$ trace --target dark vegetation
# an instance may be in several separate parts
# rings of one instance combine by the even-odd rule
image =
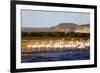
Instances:
[[[66,37],[79,38],[89,38],[90,37],[90,33],[82,33],[68,32],[69,33],[61,32],[22,32],[22,37]]]

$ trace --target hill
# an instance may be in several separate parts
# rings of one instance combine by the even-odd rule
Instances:
[[[86,33],[90,33],[90,24],[84,24],[78,25],[74,23],[61,23],[56,26],[54,26],[47,28],[48,27],[44,28],[37,28],[33,27],[35,28],[29,27],[24,27],[22,28],[22,32],[67,32],[65,33],[70,32],[77,32]]]

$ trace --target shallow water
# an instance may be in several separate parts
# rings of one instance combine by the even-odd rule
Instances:
[[[29,54],[33,56],[31,57],[21,58],[21,62],[23,63],[34,62],[42,62],[55,61],[63,61],[76,60],[86,60],[90,59],[90,50],[89,49],[87,50],[71,50],[57,51],[39,51],[31,52],[33,51],[27,52],[22,52],[22,54]]]

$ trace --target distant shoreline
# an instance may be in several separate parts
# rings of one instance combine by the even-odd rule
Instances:
[[[73,23],[61,23],[55,26],[47,27],[21,27],[23,33],[24,32],[86,32],[86,33],[90,32],[90,24],[88,23],[89,24],[84,24],[80,25]]]

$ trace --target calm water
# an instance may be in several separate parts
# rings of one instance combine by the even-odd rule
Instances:
[[[75,60],[85,60],[90,59],[90,50],[89,49],[87,50],[71,50],[57,51],[41,51],[31,52],[33,51],[29,52],[22,52],[22,54],[27,54],[33,56],[31,57],[27,57],[21,58],[21,62],[23,63],[32,62],[42,62],[55,61],[62,61]]]

